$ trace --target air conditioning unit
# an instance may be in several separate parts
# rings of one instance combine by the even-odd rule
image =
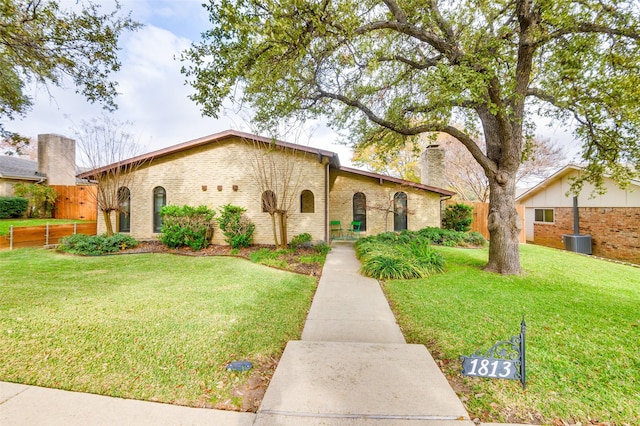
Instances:
[[[562,236],[565,246],[565,250],[585,254],[592,255],[592,240],[590,235],[565,234]]]

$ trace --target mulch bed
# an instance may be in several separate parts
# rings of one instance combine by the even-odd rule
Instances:
[[[236,250],[227,245],[211,245],[201,250],[195,251],[188,247],[184,247],[175,249],[171,249],[158,241],[144,241],[134,248],[124,250],[120,252],[124,254],[143,253],[166,253],[190,256],[231,256],[249,259],[250,254],[261,249],[266,248],[272,250],[276,250],[275,246],[271,245],[253,245],[249,247]],[[317,263],[304,263],[300,262],[300,257],[318,254],[311,248],[298,248],[292,252],[282,256],[288,265],[287,270],[291,272],[318,277],[320,277],[322,270],[322,266]]]

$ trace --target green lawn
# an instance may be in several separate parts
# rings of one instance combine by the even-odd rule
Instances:
[[[640,424],[640,269],[539,246],[522,245],[523,276],[501,276],[481,271],[487,259],[487,250],[439,248],[447,260],[447,273],[420,280],[387,282],[385,288],[408,342],[424,344],[441,363],[452,382],[458,383],[472,417],[477,417],[484,421],[541,422],[548,424],[559,418],[571,423],[597,421],[618,424]],[[476,378],[461,378],[459,356],[487,350],[496,342],[518,334],[523,313],[527,323],[527,390],[523,391],[519,382]]]
[[[51,225],[61,225],[66,224],[81,223],[92,222],[94,221],[89,221],[74,219],[50,219],[0,219],[0,236],[5,235],[9,235],[10,226],[18,227],[39,226],[44,226],[48,223]]]
[[[210,407],[229,399],[240,407],[241,400],[230,397],[230,390],[246,381],[251,373],[230,373],[225,370],[226,363],[236,360],[249,360],[262,369],[272,370],[287,341],[299,338],[316,284],[314,278],[271,269],[242,259],[226,257],[198,257],[152,254],[93,257],[77,257],[39,249],[0,251],[0,380],[130,398]]]

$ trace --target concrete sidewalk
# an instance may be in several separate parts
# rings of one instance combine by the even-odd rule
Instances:
[[[300,341],[289,341],[257,414],[229,412],[115,398],[0,382],[0,425],[66,425],[223,425],[236,426],[261,425],[384,425],[473,426],[464,407],[424,346],[406,344],[378,282],[361,276],[352,243],[334,242],[333,249],[329,254]]]
[[[424,345],[407,345],[378,282],[359,274],[360,264],[355,257],[353,243],[334,242],[326,262],[302,335],[302,341],[289,341],[259,409],[255,425],[386,425],[473,426],[465,409]]]

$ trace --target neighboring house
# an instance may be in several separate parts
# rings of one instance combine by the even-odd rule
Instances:
[[[14,196],[14,185],[20,183],[36,183],[46,181],[46,175],[38,172],[38,165],[37,161],[30,160],[12,156],[0,156],[0,196]]]
[[[606,193],[601,195],[593,192],[594,187],[586,183],[577,199],[577,206],[579,234],[591,236],[593,254],[608,258],[640,263],[640,181],[633,179],[627,189],[620,189],[612,179],[605,177]],[[580,175],[582,168],[575,165],[568,165],[533,188],[519,196],[516,201],[525,206],[526,238],[533,243],[556,248],[565,248],[563,235],[574,234],[574,205],[573,195],[569,194],[572,178]]]
[[[241,206],[247,210],[246,215],[256,224],[254,243],[273,244],[271,217],[263,208],[262,198],[266,195],[259,187],[252,171],[251,160],[267,145],[273,147],[283,165],[293,156],[304,169],[302,182],[296,187],[295,201],[287,225],[289,238],[302,233],[309,233],[314,240],[328,240],[330,236],[330,221],[340,221],[344,229],[354,220],[362,223],[362,233],[368,234],[405,229],[416,230],[429,226],[439,227],[441,218],[441,202],[455,194],[449,190],[340,166],[337,153],[235,131],[225,131],[139,156],[119,164],[146,161],[136,172],[130,188],[120,188],[128,197],[123,203],[130,213],[114,217],[117,232],[128,232],[137,239],[158,239],[161,227],[160,209],[165,205],[204,205],[216,209],[226,204]],[[79,174],[79,178],[88,179],[116,165]],[[215,230],[213,243],[223,243],[222,233]],[[98,233],[105,231],[104,220],[98,214]]]
[[[50,185],[63,185],[72,186],[76,184],[75,143],[72,139],[57,135],[47,134],[38,136],[38,161],[29,160],[12,156],[0,156],[0,196],[14,196],[13,186],[18,183],[39,183],[44,182]]]

